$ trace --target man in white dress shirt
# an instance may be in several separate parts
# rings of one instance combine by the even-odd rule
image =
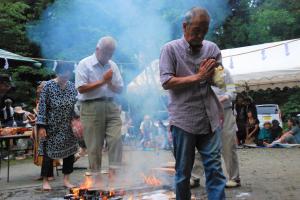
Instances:
[[[114,100],[115,95],[121,92],[123,87],[123,80],[117,65],[111,59],[116,47],[116,42],[111,36],[101,37],[98,43],[94,54],[81,60],[76,70],[75,85],[79,93],[78,98],[81,103],[81,119],[84,129],[84,138],[88,151],[89,165],[91,172],[98,172],[101,170],[102,150],[104,140],[106,140],[108,145],[108,152],[110,169],[120,166],[122,159],[122,147],[121,132],[122,122],[120,116],[120,111]]]

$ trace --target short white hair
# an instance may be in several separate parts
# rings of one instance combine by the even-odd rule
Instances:
[[[197,15],[201,15],[207,17],[210,21],[210,17],[208,11],[206,9],[199,7],[193,7],[190,9],[185,13],[184,20],[185,23],[190,24],[192,21],[193,17],[195,17]]]
[[[105,36],[101,38],[100,38],[98,42],[96,47],[100,49],[105,48],[103,47],[107,47],[109,46],[115,48],[116,46],[116,41],[113,37],[109,36]]]

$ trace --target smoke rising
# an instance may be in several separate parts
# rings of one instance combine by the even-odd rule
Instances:
[[[93,53],[97,42],[100,37],[107,35],[113,36],[117,41],[117,48],[113,60],[119,64],[126,84],[128,83],[155,59],[159,58],[160,50],[164,43],[182,36],[182,19],[185,12],[190,8],[196,6],[207,8],[211,16],[211,21],[210,32],[222,23],[230,12],[226,0],[118,0],[57,0],[45,10],[40,20],[28,25],[28,34],[31,39],[40,45],[44,58],[73,60],[77,61]],[[137,119],[142,119],[142,115],[155,112],[158,110],[165,110],[165,106],[161,105],[167,101],[165,98],[161,99],[161,93],[157,92],[152,85],[147,88],[142,88],[143,91],[137,92],[137,96],[132,95],[129,103],[134,104],[140,115],[133,117]]]
[[[41,46],[42,55],[46,58],[73,60],[77,61],[93,53],[97,42],[100,37],[107,35],[113,36],[118,41],[117,51],[114,57],[115,61],[124,63],[121,68],[124,69],[126,80],[128,82],[153,60],[159,57],[160,49],[162,45],[166,42],[176,38],[181,37],[181,20],[184,13],[190,8],[194,6],[201,6],[208,9],[212,17],[212,22],[211,29],[222,23],[229,12],[226,1],[222,0],[118,0],[57,0],[45,10],[40,20],[28,25],[28,34],[30,38]]]

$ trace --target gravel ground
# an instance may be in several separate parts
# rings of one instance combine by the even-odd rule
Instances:
[[[300,148],[286,149],[270,149],[260,148],[258,149],[239,149],[238,151],[240,162],[240,171],[242,182],[242,187],[231,189],[226,189],[226,199],[265,200],[263,199],[282,200],[295,200],[300,198]],[[53,190],[52,192],[41,192],[41,182],[33,180],[39,175],[40,171],[39,167],[35,167],[30,160],[23,162],[17,163],[11,167],[10,183],[6,183],[6,162],[3,161],[1,170],[0,191],[0,199],[18,200],[39,199],[51,199],[55,200],[62,199],[69,191],[63,187],[61,170],[59,173],[51,183]],[[143,185],[142,173],[146,175],[154,174],[160,179],[164,185],[172,186],[173,175],[162,173],[158,173],[152,169],[173,161],[172,152],[164,151],[145,151],[131,150],[127,148],[124,154],[124,168],[114,180],[108,185],[107,175],[102,175],[102,183],[108,187],[112,187],[116,188],[121,187],[125,188],[130,186],[139,187]],[[204,179],[202,176],[201,181],[201,186],[191,190],[197,199],[206,199],[204,184]],[[84,178],[85,169],[76,169],[71,178],[73,183],[80,184]],[[75,167],[80,168],[87,167],[87,157],[84,157],[75,163]],[[104,152],[104,160],[107,160],[107,156]],[[108,162],[104,162],[104,168]]]

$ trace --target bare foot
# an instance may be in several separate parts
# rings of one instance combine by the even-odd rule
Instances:
[[[48,181],[43,181],[42,191],[43,190],[44,191],[48,191],[52,190],[52,189]]]
[[[87,153],[85,148],[80,148],[79,155],[82,157],[84,157]]]
[[[74,156],[74,162],[75,162],[81,157],[79,153],[76,153]]]
[[[64,185],[65,187],[70,189],[75,187],[76,186],[72,184],[68,181],[64,181]]]
[[[264,146],[267,147],[272,147],[273,145],[266,142],[263,142]]]

